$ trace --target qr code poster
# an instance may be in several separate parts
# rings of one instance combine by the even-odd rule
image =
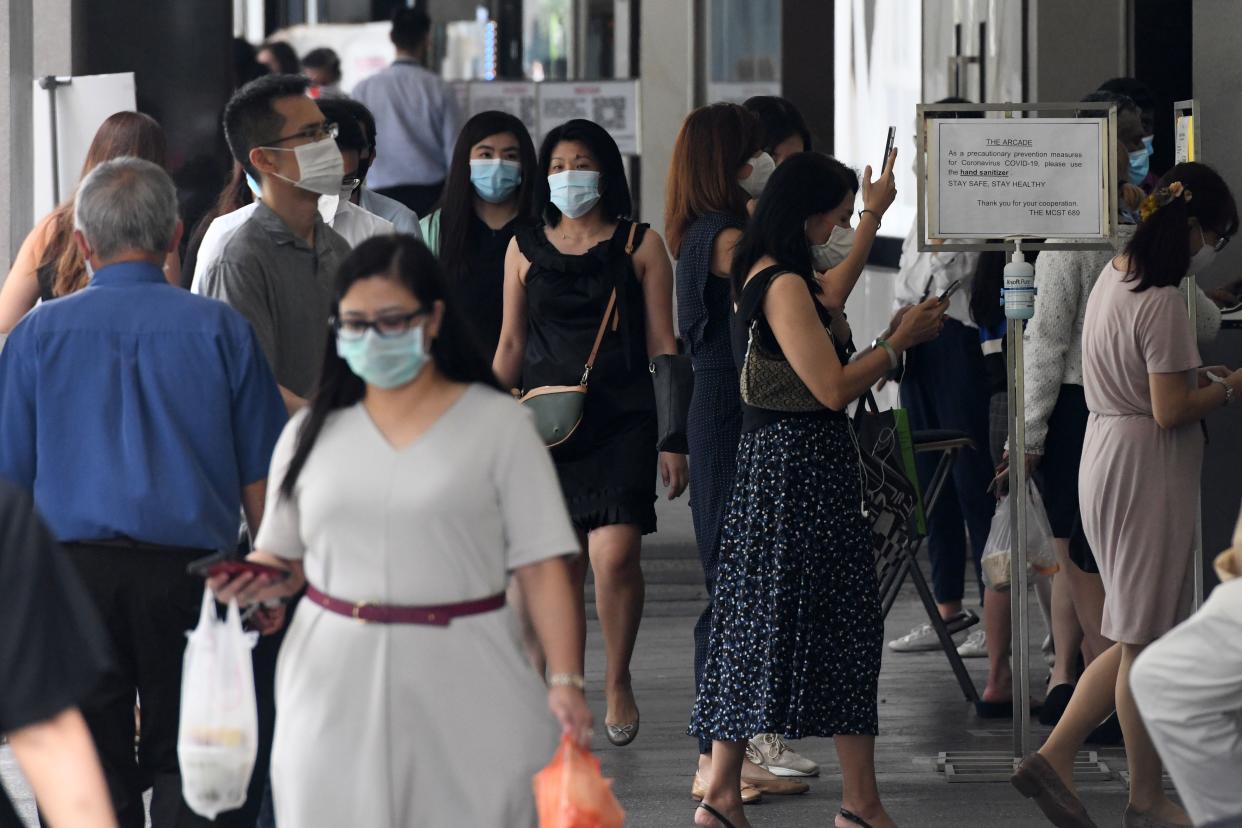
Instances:
[[[610,133],[624,156],[640,154],[639,133],[639,83],[635,80],[588,82],[543,82],[538,85],[539,117],[539,134],[540,139],[555,127],[571,119],[584,118],[598,123]]]
[[[533,136],[538,134],[537,84],[533,82],[471,82],[470,87],[468,112],[471,117],[481,112],[494,110],[509,113],[520,119]]]

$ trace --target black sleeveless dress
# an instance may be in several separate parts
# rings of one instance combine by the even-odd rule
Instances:
[[[582,423],[568,442],[551,450],[572,520],[578,530],[587,532],[606,525],[635,524],[645,535],[656,531],[654,503],[657,466],[657,430],[654,395],[647,352],[645,308],[642,288],[625,249],[632,222],[621,219],[612,237],[580,255],[564,255],[550,242],[542,225],[517,230],[518,247],[531,264],[526,279],[528,328],[521,383],[526,391],[544,385],[573,385],[579,382],[614,285],[617,290],[617,323],[608,325],[589,382]],[[637,225],[633,249],[639,247],[648,225]]]
[[[845,413],[828,410],[794,414],[744,406],[735,485],[722,532],[712,620],[704,668],[689,729],[691,734],[731,742],[771,731],[789,738],[842,735],[875,735],[878,727],[877,691],[882,649],[883,625],[869,524],[861,512],[861,468],[851,425]],[[762,299],[771,281],[787,269],[771,267],[752,278],[742,292],[733,324],[734,352],[741,364],[752,318],[757,317],[765,351],[781,353],[762,316]],[[816,302],[822,323],[829,325],[829,314]],[[846,358],[844,344],[834,340],[839,359]]]

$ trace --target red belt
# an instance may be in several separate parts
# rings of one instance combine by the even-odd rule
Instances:
[[[480,599],[448,604],[419,606],[381,605],[368,602],[351,602],[338,599],[324,594],[312,586],[307,586],[306,599],[332,612],[363,622],[390,624],[409,624],[447,626],[454,619],[493,611],[502,608],[506,602],[504,592]]]

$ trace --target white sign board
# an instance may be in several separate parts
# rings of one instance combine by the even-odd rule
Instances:
[[[469,101],[467,111],[471,117],[481,112],[492,110],[507,112],[519,118],[533,136],[538,132],[537,84],[533,82],[476,81],[469,84]]]
[[[1109,176],[1108,120],[1104,118],[1034,118],[1030,119],[934,119],[927,121],[928,151],[927,238],[958,239],[1022,237],[1101,238],[1111,235],[1108,186]]]
[[[58,158],[59,196],[62,201],[75,189],[91,143],[102,122],[116,112],[137,110],[134,73],[115,74],[73,77],[67,85],[58,86],[55,91],[57,126],[55,140]],[[34,81],[33,105],[34,221],[45,215],[57,205],[52,181],[52,161],[51,150],[53,145],[49,92]]]
[[[270,38],[287,41],[301,57],[314,48],[325,47],[332,48],[340,56],[342,73],[341,88],[348,91],[363,79],[387,67],[395,59],[395,49],[390,40],[391,23],[386,21],[361,24],[299,24],[274,33]]]
[[[607,130],[617,143],[622,155],[637,155],[641,153],[640,141],[638,91],[638,81],[634,80],[589,82],[544,82],[539,85],[539,129],[535,137],[537,145],[551,129],[571,119],[582,118],[594,121]]]
[[[756,81],[752,82],[707,82],[707,99],[709,103],[722,102],[741,104],[750,98],[758,96],[777,96],[781,95],[782,90],[780,81]]]

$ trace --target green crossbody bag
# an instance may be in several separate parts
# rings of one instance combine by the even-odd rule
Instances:
[[[615,331],[619,326],[619,316],[614,318],[617,296],[615,286],[608,302],[582,376],[578,385],[556,386],[541,386],[526,392],[519,400],[533,412],[537,431],[547,447],[556,447],[568,441],[581,423],[590,374],[611,318]],[[637,223],[631,225],[625,249],[627,255],[633,255]]]
[[[519,401],[533,412],[537,431],[547,447],[555,447],[568,441],[581,423],[590,375],[609,322],[614,313],[617,294],[614,287],[579,384],[558,386],[540,386],[525,393]]]

